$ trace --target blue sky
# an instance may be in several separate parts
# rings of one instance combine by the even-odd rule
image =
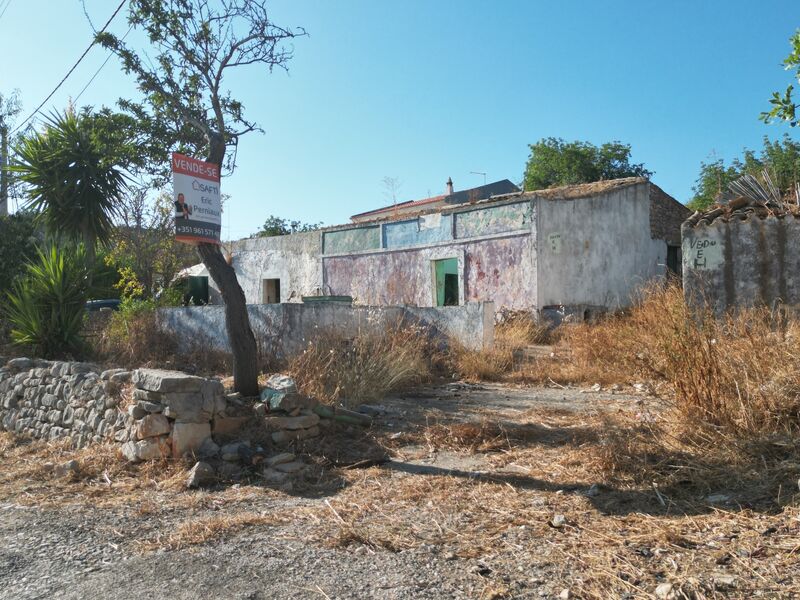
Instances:
[[[757,118],[772,90],[785,88],[790,79],[779,65],[789,49],[788,38],[800,24],[800,4],[795,0],[545,1],[531,0],[461,1],[449,0],[275,0],[271,7],[277,24],[306,27],[310,36],[297,39],[289,74],[247,68],[229,77],[229,86],[266,133],[249,135],[240,141],[238,170],[221,185],[232,197],[223,220],[223,237],[241,238],[255,231],[270,214],[311,222],[344,223],[352,215],[387,203],[381,180],[388,175],[402,180],[401,199],[416,199],[443,192],[448,176],[459,190],[481,184],[484,178],[470,171],[487,172],[488,180],[521,180],[530,143],[547,136],[602,142],[618,139],[633,146],[633,158],[655,171],[654,181],[681,201],[689,200],[700,162],[715,157],[734,158],[744,146],[759,147],[763,135],[779,136],[790,129],[762,124]],[[20,88],[26,114],[44,98],[86,47],[92,36],[79,0],[12,0],[0,22],[0,92]],[[78,101],[78,105],[112,105],[119,96],[135,96],[135,85],[113,58]],[[46,108],[61,108],[83,88],[107,55],[95,47]],[[117,4],[116,0],[85,0],[95,24],[103,24]],[[120,14],[110,30],[123,34],[128,27]]]

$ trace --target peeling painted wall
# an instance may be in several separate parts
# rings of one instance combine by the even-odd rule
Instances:
[[[325,254],[336,254],[352,252],[359,252],[374,249],[379,249],[381,246],[381,239],[380,226],[368,226],[363,227],[329,231],[323,232],[323,248]]]
[[[322,260],[326,288],[334,294],[350,295],[359,304],[408,304],[420,306],[435,306],[435,294],[432,261],[447,258],[458,258],[460,278],[459,293],[461,302],[492,301],[499,307],[530,309],[536,305],[534,271],[531,267],[533,248],[529,232],[520,235],[407,250],[365,254],[356,256],[326,257]]]
[[[455,238],[465,238],[530,229],[532,217],[531,202],[516,203],[473,210],[455,214]]]
[[[683,270],[684,292],[687,302],[698,307],[706,302],[718,317],[730,308],[764,306],[773,308],[781,304],[800,308],[800,221],[792,216],[759,218],[752,215],[743,220],[725,221],[718,219],[708,225],[699,224],[694,227],[684,226],[682,230],[683,244]]]
[[[552,305],[581,305],[605,307],[613,309],[630,305],[638,289],[653,278],[666,275],[667,242],[651,239],[649,183],[641,183],[587,198],[572,200],[539,198],[537,202],[538,260],[538,301],[540,307]]]
[[[419,217],[412,220],[386,223],[383,228],[383,247],[388,249],[421,245],[426,245],[450,240],[454,237],[452,232],[453,224],[453,215],[436,213]]]

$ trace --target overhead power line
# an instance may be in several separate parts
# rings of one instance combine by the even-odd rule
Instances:
[[[91,43],[82,54],[77,61],[50,93],[31,114],[12,131],[13,134],[20,129],[37,114],[40,110],[60,88],[82,61],[95,44],[96,36]],[[102,28],[98,33],[103,33],[107,28],[123,7],[128,0],[122,0],[117,8]]]
[[[4,7],[3,7],[1,12],[0,13],[0,19],[1,19],[7,10],[12,0],[7,0]],[[3,3],[1,2],[0,2],[1,5]]]
[[[113,51],[109,53],[107,57],[90,79],[74,99],[76,103],[81,96],[91,84],[114,55]],[[126,34],[121,38],[123,42],[125,39],[132,30],[134,26],[131,26],[126,33]]]

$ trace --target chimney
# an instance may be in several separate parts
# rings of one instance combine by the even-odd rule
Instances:
[[[447,183],[446,181],[447,191],[447,195],[452,195],[454,194],[453,183],[451,178],[449,177]]]

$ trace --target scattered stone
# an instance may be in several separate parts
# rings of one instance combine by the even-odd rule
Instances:
[[[319,423],[320,417],[314,414],[291,417],[271,416],[265,419],[267,427],[272,430],[281,430],[285,429],[292,430],[307,429],[313,427]]]
[[[557,514],[551,519],[550,524],[552,527],[558,529],[563,527],[566,523],[566,519],[564,515]]]
[[[300,471],[306,467],[305,463],[298,461],[293,461],[291,462],[281,463],[274,466],[275,470],[285,473],[295,473]]]
[[[157,369],[139,369],[133,373],[132,380],[136,387],[143,390],[162,393],[196,393],[200,392],[206,379],[199,377],[176,371],[163,370]]]
[[[129,406],[127,411],[128,415],[137,420],[144,418],[147,413],[137,402],[137,404]]]
[[[261,473],[266,482],[272,484],[282,484],[288,481],[290,475],[287,473],[278,471],[272,468],[267,468]]]
[[[235,435],[249,425],[252,420],[252,416],[230,416],[223,414],[219,414],[213,419],[212,426],[214,435],[219,436],[230,436]]]
[[[568,600],[572,597],[571,596],[570,590],[565,588],[566,589],[563,589],[559,595],[559,599],[562,600]]]
[[[120,370],[110,376],[109,381],[113,384],[121,385],[130,382],[132,375],[131,371]]]
[[[735,588],[737,583],[736,579],[733,575],[723,574],[713,574],[713,582],[716,589],[721,591],[730,589]]]
[[[253,408],[255,416],[258,418],[264,418],[267,414],[267,404],[260,402],[255,404]]]
[[[303,429],[291,431],[287,430],[272,432],[271,437],[274,443],[279,444],[287,444],[296,441],[319,436],[319,427],[316,426],[309,429]]]
[[[676,596],[671,583],[660,583],[656,588],[654,593],[657,599],[662,600],[673,600]]]
[[[644,394],[652,394],[653,391],[651,386],[647,383],[633,383],[633,387],[636,392]]]
[[[169,434],[170,430],[170,424],[167,418],[161,414],[149,414],[137,422],[136,433],[138,439],[142,439]]]
[[[362,404],[357,407],[357,412],[368,415],[374,417],[381,416],[387,413],[385,406],[375,405]]]
[[[713,504],[718,504],[730,502],[731,498],[728,494],[717,493],[719,494],[713,494],[706,497],[706,501]]]
[[[156,403],[145,400],[138,400],[136,406],[147,413],[159,413],[163,411],[163,407],[160,403]]]
[[[195,464],[188,474],[186,482],[186,487],[192,489],[202,487],[208,485],[214,481],[215,477],[215,472],[212,466],[205,462],[200,461]]]
[[[595,497],[599,495],[600,491],[599,486],[595,483],[590,486],[586,493],[586,496],[591,497]]]
[[[112,376],[121,373],[128,372],[124,369],[118,368],[110,369],[101,372],[100,377],[101,380],[106,381],[110,380]]]
[[[295,380],[289,376],[281,374],[277,374],[271,376],[266,383],[266,387],[270,389],[287,393],[295,393],[298,391]]]
[[[239,448],[245,446],[249,446],[249,442],[240,442],[235,442],[224,445],[220,448],[220,454],[223,461],[236,462],[240,460]]]
[[[220,446],[214,442],[214,440],[210,437],[204,440],[199,449],[198,452],[199,457],[207,459],[211,458],[215,458],[219,456],[220,452]]]
[[[54,467],[54,475],[59,478],[61,478],[75,474],[78,474],[80,470],[80,466],[77,460],[73,459]]]
[[[28,358],[21,357],[19,358],[15,358],[8,361],[7,365],[9,368],[24,371],[30,370],[33,366],[33,361]]]
[[[172,433],[172,457],[179,458],[188,453],[197,453],[205,440],[211,436],[211,428],[209,423],[191,423],[175,422]]]
[[[285,452],[271,457],[267,459],[266,464],[270,467],[274,467],[281,464],[291,462],[295,460],[295,456],[293,453]]]

